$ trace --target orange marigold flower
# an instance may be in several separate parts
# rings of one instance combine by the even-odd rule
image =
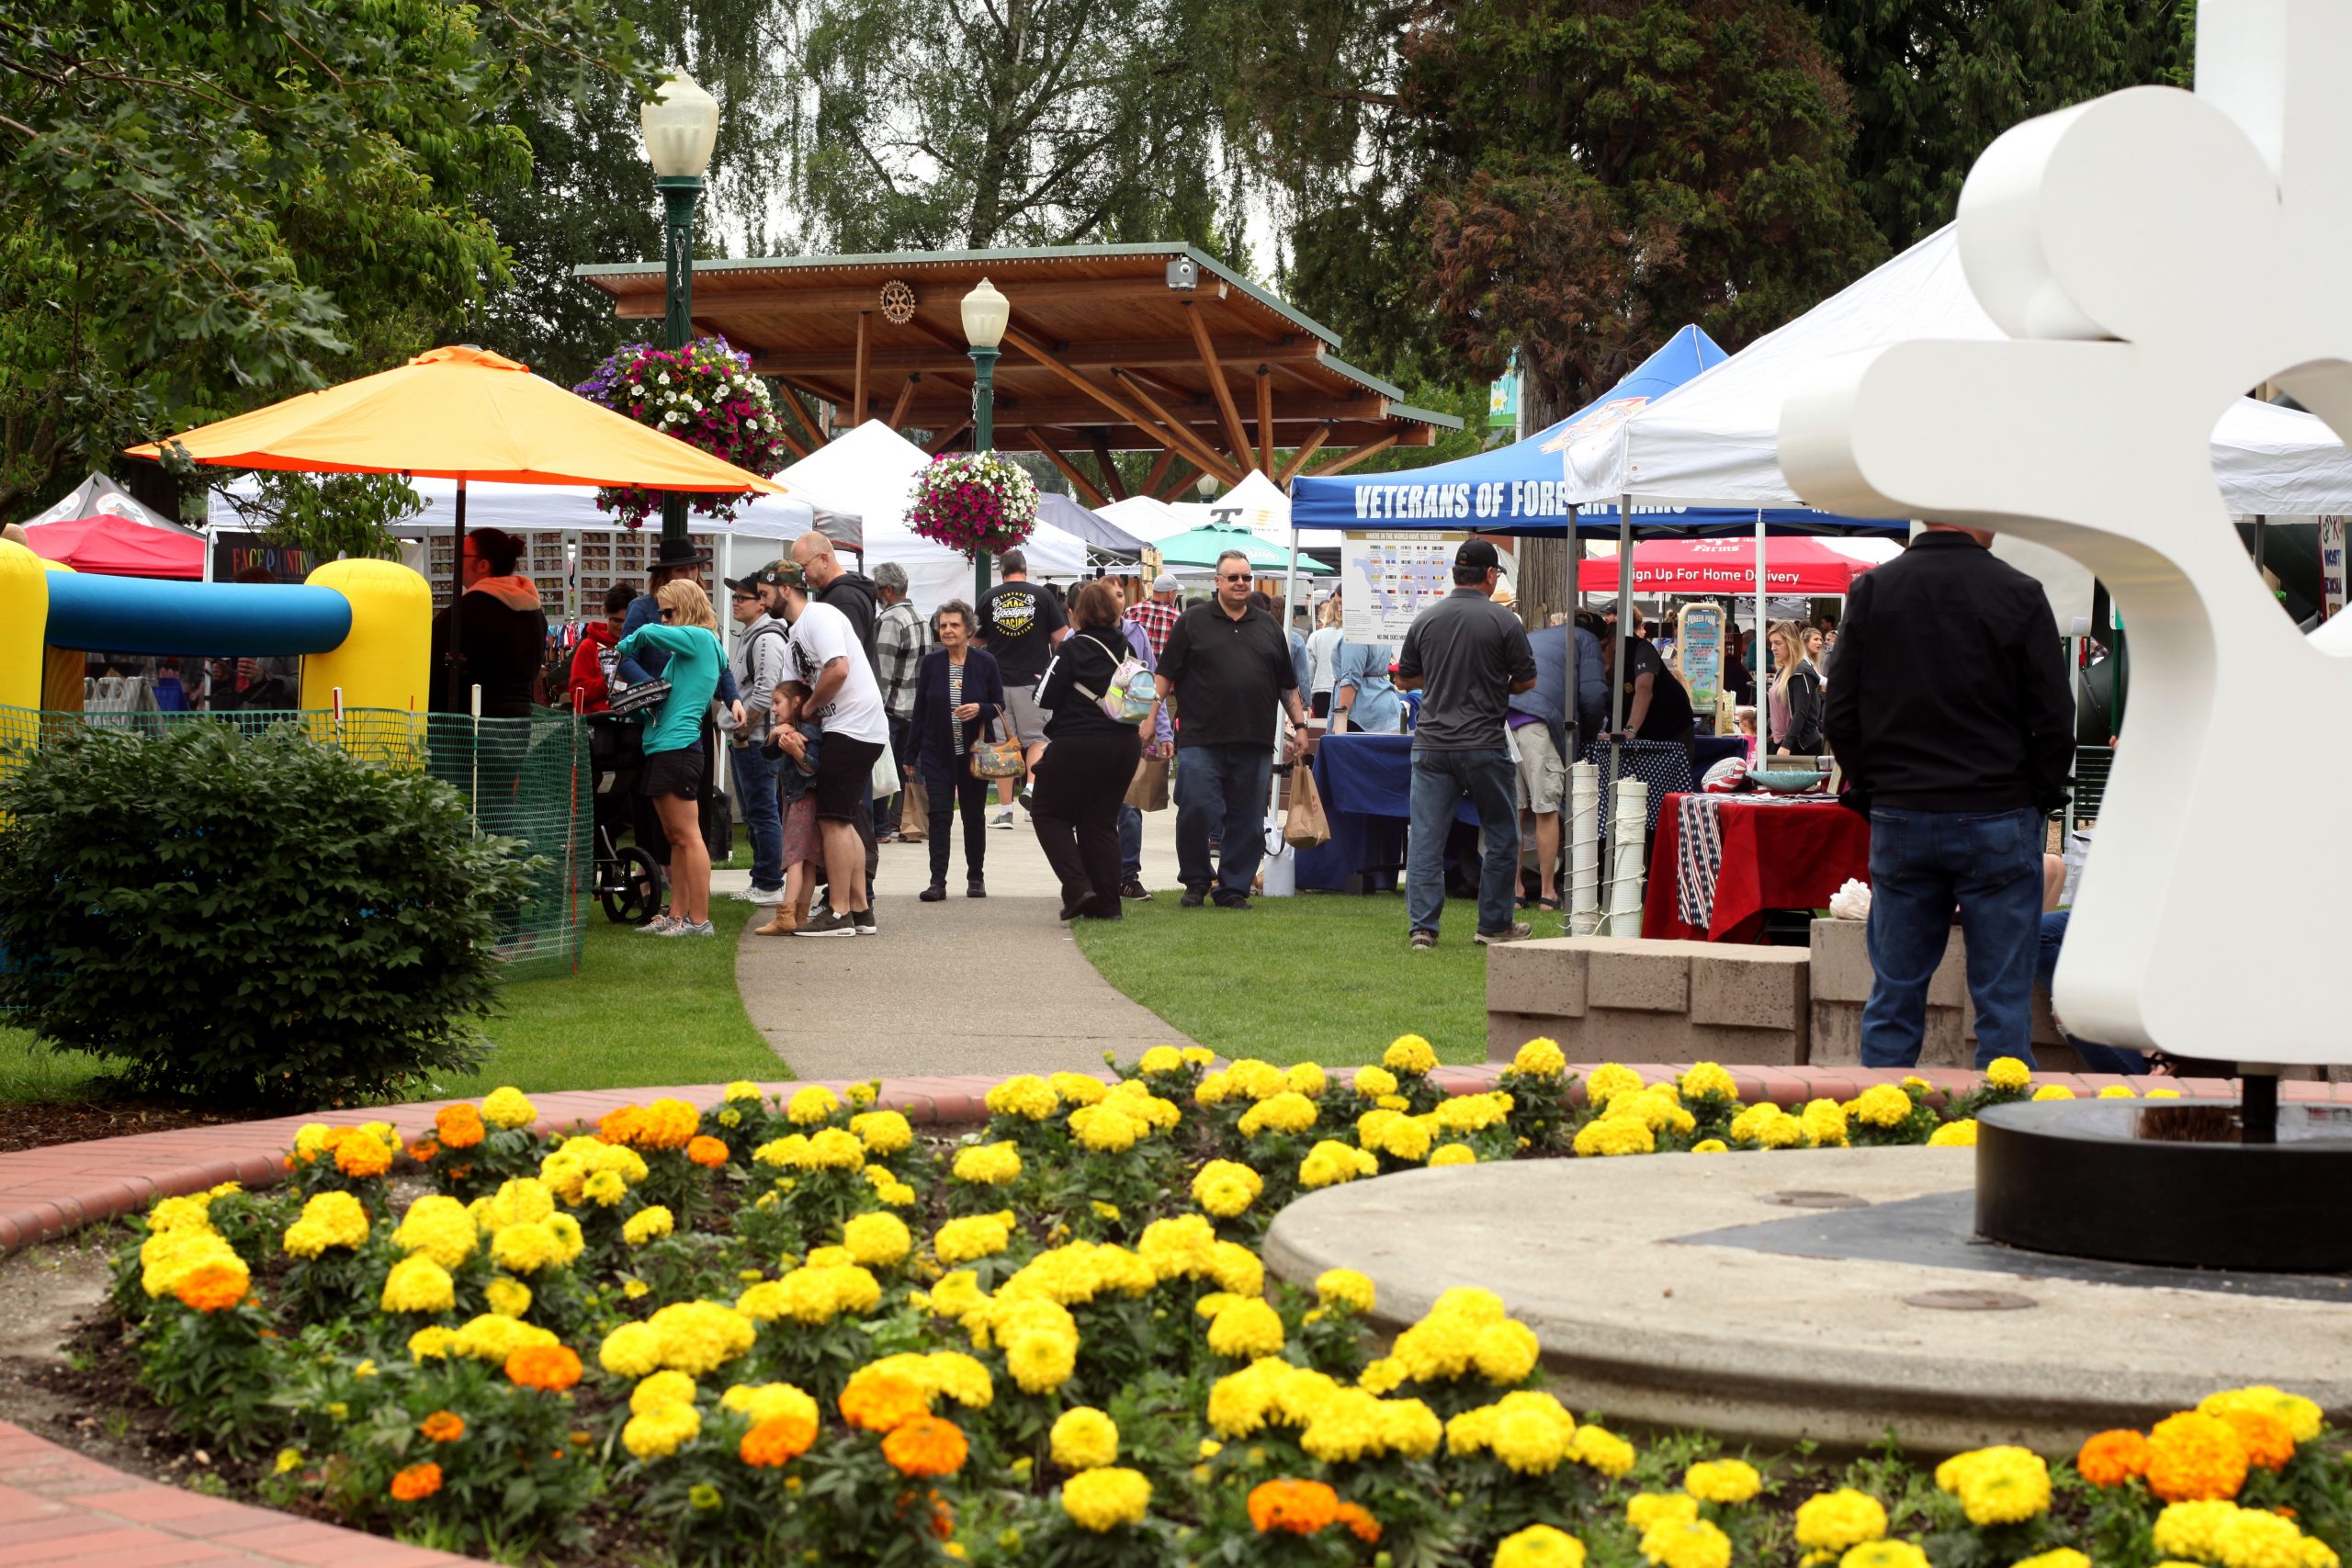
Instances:
[[[2083,1444],[2076,1458],[2076,1469],[2086,1481],[2098,1487],[2116,1487],[2145,1472],[2149,1456],[2149,1442],[2139,1431],[2119,1428],[2096,1434]]]
[[[354,1135],[344,1138],[335,1145],[335,1159],[338,1169],[346,1176],[358,1179],[384,1175],[390,1168],[390,1156],[380,1142],[371,1136]]]
[[[2224,1411],[2220,1417],[2234,1430],[2247,1451],[2249,1465],[2275,1472],[2280,1470],[2294,1457],[2296,1444],[2291,1431],[2281,1419],[2264,1411],[2235,1409]]]
[[[727,1145],[719,1139],[705,1135],[697,1135],[691,1139],[685,1147],[688,1159],[698,1166],[715,1168],[725,1165],[729,1156]]]
[[[929,1414],[929,1405],[920,1387],[910,1379],[893,1372],[854,1375],[838,1400],[842,1415],[852,1426],[876,1432],[889,1432],[910,1421]]]
[[[1323,1483],[1283,1478],[1264,1482],[1250,1492],[1246,1506],[1253,1525],[1260,1534],[1279,1531],[1301,1536],[1314,1534],[1331,1523],[1337,1516],[1339,1501],[1333,1489]]]
[[[806,1417],[793,1413],[764,1419],[748,1430],[739,1445],[739,1455],[745,1464],[757,1468],[779,1467],[806,1452],[813,1444],[817,1432],[816,1425]]]
[[[453,1149],[471,1148],[481,1143],[485,1135],[485,1129],[477,1108],[470,1104],[458,1104],[446,1107],[435,1114],[435,1121],[440,1142],[444,1146]]]
[[[437,1443],[452,1442],[461,1438],[466,1430],[466,1422],[462,1416],[452,1411],[441,1410],[427,1416],[419,1426],[420,1432],[428,1440]]]
[[[2165,1502],[2233,1499],[2244,1482],[2248,1466],[2247,1446],[2229,1422],[2191,1411],[2170,1416],[2152,1429],[2145,1478],[2152,1492]]]
[[[408,1145],[408,1153],[413,1159],[421,1164],[429,1163],[439,1152],[438,1145],[432,1137],[424,1137]]]
[[[648,1106],[625,1106],[608,1113],[598,1122],[600,1134],[607,1141],[639,1149],[676,1149],[685,1147],[696,1134],[699,1124],[699,1111],[683,1100],[665,1097]]]
[[[182,1304],[199,1313],[209,1314],[236,1306],[245,1298],[249,1281],[243,1270],[222,1264],[207,1264],[193,1270],[182,1280],[174,1293]]]
[[[950,1421],[926,1415],[910,1419],[890,1431],[882,1443],[884,1457],[900,1472],[910,1477],[942,1476],[955,1473],[965,1462],[968,1448],[962,1431]]]
[[[443,1473],[440,1466],[434,1462],[424,1462],[403,1468],[393,1476],[390,1488],[390,1496],[396,1501],[410,1502],[420,1500],[439,1492],[443,1483]]]
[[[1381,1526],[1370,1513],[1359,1505],[1350,1502],[1341,1502],[1334,1512],[1337,1522],[1343,1524],[1363,1543],[1369,1545],[1377,1544],[1382,1535]]]
[[[511,1352],[504,1368],[510,1381],[520,1386],[555,1392],[570,1389],[580,1382],[583,1367],[578,1355],[567,1346],[528,1346]]]

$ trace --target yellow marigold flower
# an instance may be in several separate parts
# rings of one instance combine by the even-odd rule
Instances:
[[[1700,1498],[1686,1493],[1664,1494],[1641,1493],[1629,1499],[1626,1506],[1626,1521],[1632,1529],[1645,1533],[1662,1523],[1690,1521],[1698,1517]]]
[[[1752,1465],[1739,1460],[1722,1460],[1697,1463],[1687,1469],[1683,1486],[1690,1495],[1702,1501],[1726,1505],[1744,1503],[1753,1499],[1761,1490],[1761,1476]]]
[[[843,1241],[855,1263],[870,1269],[892,1267],[903,1261],[911,1250],[912,1239],[906,1224],[894,1214],[880,1212],[857,1214],[843,1224]]]
[[[753,1385],[733,1384],[721,1394],[721,1407],[743,1414],[753,1426],[780,1417],[791,1417],[807,1422],[812,1428],[820,1423],[820,1413],[816,1401],[803,1390],[787,1382],[771,1382]]]
[[[2011,1091],[2025,1089],[2031,1081],[2031,1070],[2018,1057],[1999,1057],[1985,1069],[1984,1081],[1993,1088]]]
[[[1018,1116],[1031,1122],[1041,1122],[1056,1113],[1059,1105],[1058,1098],[1044,1079],[1033,1074],[1023,1074],[1008,1078],[989,1089],[984,1098],[985,1106],[992,1114]]]
[[[1729,1145],[1717,1137],[1699,1141],[1693,1145],[1690,1152],[1694,1154],[1717,1154],[1728,1152]]]
[[[1318,1303],[1327,1308],[1342,1305],[1359,1314],[1369,1314],[1374,1307],[1376,1288],[1368,1277],[1355,1269],[1331,1269],[1318,1275],[1315,1283]]]
[[[796,1091],[786,1104],[786,1117],[795,1126],[808,1127],[824,1122],[841,1110],[841,1100],[831,1090],[820,1085],[808,1085]]]
[[[1646,1087],[1640,1075],[1632,1069],[1616,1063],[1603,1063],[1583,1080],[1587,1101],[1596,1111],[1604,1110],[1616,1095],[1639,1092]]]
[[[382,1292],[379,1308],[385,1312],[440,1313],[455,1310],[455,1291],[450,1275],[429,1257],[420,1255],[408,1257],[392,1267]]]
[[[1570,1455],[1607,1477],[1617,1479],[1629,1472],[1636,1459],[1634,1448],[1629,1441],[1597,1426],[1586,1425],[1577,1428]]]
[[[1029,1330],[1017,1333],[1004,1346],[1008,1368],[1023,1392],[1035,1394],[1048,1393],[1059,1388],[1074,1373],[1077,1347],[1076,1335],[1065,1336],[1044,1330]]]
[[[1243,1135],[1254,1137],[1260,1133],[1269,1130],[1293,1134],[1304,1132],[1315,1124],[1317,1113],[1316,1103],[1305,1095],[1293,1090],[1283,1090],[1255,1103],[1239,1118],[1238,1128]]]
[[[1538,1037],[1522,1043],[1514,1055],[1510,1069],[1513,1074],[1534,1077],[1555,1077],[1566,1072],[1566,1056],[1555,1041],[1548,1037]]]
[[[1587,1553],[1581,1540],[1554,1527],[1539,1524],[1529,1526],[1500,1540],[1494,1555],[1492,1568],[1584,1568]]]
[[[1220,1104],[1235,1091],[1231,1078],[1227,1072],[1221,1070],[1205,1075],[1194,1090],[1193,1099],[1195,1103],[1205,1107]]]
[[[2099,1089],[2097,1098],[2131,1100],[2138,1098],[2134,1090],[2128,1085],[2116,1084],[2104,1087]]]
[[[1921,1549],[1910,1542],[1893,1540],[1875,1540],[1858,1545],[1845,1552],[1838,1560],[1838,1568],[1930,1568],[1929,1560]]]
[[[510,1278],[499,1277],[491,1280],[485,1288],[485,1300],[492,1312],[502,1316],[519,1319],[526,1314],[532,1303],[532,1292],[526,1283]]]
[[[492,1236],[491,1257],[498,1267],[526,1276],[557,1263],[561,1248],[554,1231],[545,1224],[530,1223],[503,1225]]]
[[[1640,1120],[1653,1133],[1666,1132],[1687,1133],[1695,1128],[1695,1120],[1672,1094],[1662,1086],[1633,1093],[1614,1095],[1609,1100],[1604,1119],[1633,1118]]]
[[[674,1217],[665,1205],[650,1205],[633,1215],[623,1225],[623,1237],[628,1246],[641,1246],[654,1239],[671,1235],[674,1232]]]
[[[695,1401],[697,1391],[695,1380],[682,1371],[662,1371],[650,1374],[639,1381],[632,1392],[628,1404],[632,1414],[639,1415],[669,1405],[681,1404],[692,1405]]]
[[[869,1154],[886,1156],[902,1152],[912,1145],[914,1137],[911,1126],[902,1112],[886,1110],[857,1112],[851,1118],[850,1131],[861,1140]]]
[[[319,1193],[307,1201],[299,1219],[289,1224],[282,1239],[283,1249],[293,1256],[315,1258],[329,1247],[356,1248],[367,1240],[372,1224],[365,1208],[355,1196],[343,1190]],[[165,1202],[188,1201],[166,1199]],[[151,1216],[151,1230],[156,1228]]]
[[[1075,1107],[1098,1104],[1106,1097],[1109,1091],[1102,1080],[1093,1075],[1070,1072],[1057,1072],[1048,1076],[1047,1084],[1063,1103]]]
[[[1366,1066],[1357,1069],[1352,1079],[1353,1089],[1361,1098],[1376,1099],[1396,1094],[1398,1088],[1397,1079],[1386,1068],[1376,1066]]]
[[[156,1201],[146,1216],[147,1230],[151,1235],[176,1231],[210,1231],[212,1227],[209,1213],[210,1194],[165,1197]],[[350,1194],[339,1193],[334,1195],[349,1199]]]
[[[1655,1149],[1655,1137],[1648,1124],[1638,1117],[1611,1115],[1602,1116],[1580,1128],[1572,1143],[1574,1154],[1583,1157],[1624,1156],[1652,1153]]]
[[[2032,1099],[2036,1101],[2072,1100],[2077,1098],[2073,1089],[2061,1085],[2044,1085],[2035,1090]]]
[[[997,1255],[1008,1248],[1014,1224],[1012,1213],[1007,1211],[997,1213],[961,1217],[945,1222],[933,1235],[933,1252],[942,1264],[961,1264]]]
[[[1973,1147],[1977,1141],[1978,1123],[1974,1118],[1965,1118],[1939,1125],[1930,1135],[1928,1145],[1935,1147]]]
[[[1517,1321],[1507,1319],[1479,1325],[1472,1348],[1472,1359],[1481,1376],[1492,1384],[1508,1387],[1522,1382],[1532,1371],[1541,1349],[1533,1331]]]
[[[2152,1089],[2145,1091],[2142,1098],[2152,1100],[2163,1099],[2169,1100],[2181,1098],[2181,1091],[2177,1089]]]
[[[1066,1514],[1082,1529],[1102,1534],[1119,1527],[1139,1524],[1145,1519],[1152,1494],[1151,1483],[1138,1472],[1126,1468],[1106,1467],[1090,1470],[1070,1477],[1061,1488],[1061,1504]]]
[[[483,1120],[502,1128],[512,1129],[531,1126],[538,1121],[538,1113],[533,1102],[519,1090],[511,1087],[501,1087],[483,1099],[481,1107],[481,1115]]]
[[[1219,1218],[1230,1218],[1243,1212],[1262,1192],[1263,1179],[1254,1169],[1238,1162],[1217,1159],[1206,1162],[1195,1175],[1191,1189],[1195,1201],[1207,1213]]]
[[[1467,1145],[1454,1143],[1445,1145],[1433,1151],[1425,1163],[1431,1168],[1478,1164],[1475,1151]]]
[[[1022,1173],[1022,1160],[1017,1147],[1009,1141],[967,1146],[957,1151],[950,1171],[955,1179],[968,1183],[1003,1186],[1018,1181]]]
[[[622,1431],[622,1444],[631,1455],[642,1461],[673,1455],[680,1446],[700,1435],[701,1418],[695,1405],[672,1404],[632,1416]]]
[[[1119,1455],[1119,1431],[1112,1418],[1099,1409],[1080,1405],[1064,1412],[1055,1422],[1050,1432],[1050,1451],[1054,1463],[1068,1472],[1086,1471],[1112,1464]]]
[[[1328,1075],[1319,1065],[1310,1062],[1296,1064],[1289,1067],[1283,1076],[1286,1090],[1315,1098],[1320,1098],[1328,1089]]]
[[[1796,1544],[1818,1551],[1837,1554],[1883,1537],[1889,1525],[1885,1509],[1874,1497],[1853,1488],[1841,1488],[1837,1491],[1816,1495],[1799,1506],[1793,1517]]]
[[[1358,1386],[1375,1394],[1385,1394],[1392,1392],[1407,1380],[1408,1372],[1404,1363],[1392,1356],[1371,1359],[1358,1378]]]
[[[1179,1053],[1183,1061],[1190,1065],[1205,1066],[1215,1060],[1215,1053],[1208,1048],[1195,1045],[1183,1048]]]
[[[1844,1146],[1848,1141],[1848,1111],[1833,1100],[1819,1098],[1808,1102],[1798,1119],[1804,1131],[1817,1147]]]
[[[1943,1461],[1935,1472],[1936,1484],[1959,1498],[1971,1522],[1980,1527],[2021,1522],[2048,1509],[2052,1491],[2046,1464],[2040,1456],[2019,1447],[2005,1445],[1972,1450]]]
[[[1680,1521],[1664,1521],[1645,1533],[1640,1543],[1645,1560],[1660,1568],[1730,1568],[1732,1549],[1729,1538],[1720,1528],[1703,1518]]]
[[[1396,1074],[1425,1075],[1434,1070],[1438,1064],[1434,1050],[1426,1039],[1417,1034],[1405,1034],[1395,1039],[1383,1054],[1382,1066]]]
[[[1679,1092],[1685,1098],[1715,1098],[1729,1101],[1737,1099],[1737,1084],[1733,1075],[1718,1063],[1700,1061],[1682,1074],[1679,1081]]]
[[[1153,1075],[1162,1075],[1182,1071],[1185,1064],[1182,1053],[1172,1046],[1163,1044],[1149,1048],[1144,1052],[1138,1063],[1138,1072]]]
[[[580,1200],[607,1208],[616,1206],[628,1194],[628,1185],[618,1171],[600,1170],[585,1176],[580,1182]]]
[[[1235,1090],[1251,1100],[1262,1100],[1285,1091],[1287,1087],[1284,1071],[1263,1060],[1252,1057],[1241,1057],[1234,1060],[1227,1070]]]
[[[727,1102],[757,1101],[763,1097],[759,1085],[751,1080],[734,1080],[724,1086],[723,1098]]]
[[[301,1468],[305,1461],[300,1450],[291,1448],[281,1449],[277,1456],[274,1465],[274,1473],[283,1475]]]
[[[1284,1333],[1279,1314],[1269,1303],[1258,1299],[1238,1299],[1226,1305],[1210,1324],[1206,1338],[1212,1352],[1230,1358],[1247,1359],[1279,1354],[1284,1343]]]
[[[1128,1150],[1149,1131],[1148,1123],[1114,1104],[1100,1103],[1082,1107],[1071,1113],[1068,1122],[1084,1147],[1099,1152],[1118,1153]]]
[[[1400,1160],[1418,1162],[1425,1158],[1434,1141],[1436,1131],[1428,1119],[1398,1115],[1382,1125],[1379,1142],[1373,1148]]]
[[[670,1304],[654,1313],[645,1325],[656,1335],[661,1366],[699,1376],[750,1350],[755,1339],[753,1322],[729,1305],[701,1300]]]
[[[2273,1416],[2281,1422],[2298,1445],[2312,1441],[2320,1435],[2324,1420],[2320,1405],[2309,1399],[2264,1384],[2219,1392],[2205,1397],[2197,1407],[2199,1413],[2222,1418],[2235,1411],[2244,1411]]]
[[[599,1363],[606,1372],[628,1378],[642,1378],[662,1368],[662,1336],[646,1323],[627,1323],[607,1333],[599,1349]]]
[[[1864,1090],[1851,1107],[1854,1115],[1868,1125],[1883,1128],[1899,1127],[1912,1113],[1916,1106],[1908,1092],[1896,1085],[1878,1084]]]
[[[2091,1559],[2085,1553],[2072,1548],[2059,1548],[2018,1561],[2012,1568],[2092,1568]],[[2293,1526],[2280,1518],[2278,1523],[2284,1526],[2290,1536],[2299,1536]]]
[[[1373,1153],[1325,1139],[1316,1144],[1300,1164],[1300,1182],[1309,1190],[1378,1174],[1378,1162]]]
[[[878,1099],[881,1080],[877,1078],[850,1085],[846,1091],[846,1098],[853,1108],[862,1109],[872,1104]]]
[[[503,1368],[516,1351],[527,1348],[557,1347],[560,1343],[558,1337],[549,1330],[487,1312],[470,1319],[452,1336],[448,1348],[455,1353]]]
[[[417,1331],[408,1338],[407,1347],[414,1362],[421,1362],[425,1359],[446,1359],[451,1353],[457,1336],[455,1331],[437,1325],[431,1325]]]

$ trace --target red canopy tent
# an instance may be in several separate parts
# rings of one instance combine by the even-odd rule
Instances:
[[[1752,594],[1755,591],[1756,540],[1748,536],[1715,538],[1663,538],[1638,542],[1634,548],[1634,591],[1638,594]],[[1845,595],[1854,577],[1869,570],[1871,563],[1843,554],[1808,535],[1770,538],[1765,545],[1765,588],[1770,593],[1812,596]],[[1619,562],[1613,558],[1588,558],[1579,565],[1578,586],[1583,592],[1614,593],[1620,585]]]
[[[25,529],[34,553],[83,572],[131,577],[196,581],[202,577],[206,541],[198,536],[172,533],[108,513],[78,519],[29,525]]]

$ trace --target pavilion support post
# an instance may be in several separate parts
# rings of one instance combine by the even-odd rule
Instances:
[[[1274,472],[1273,401],[1270,366],[1261,363],[1256,368],[1256,409],[1259,442],[1258,463],[1261,471],[1272,478]]]
[[[1163,447],[1159,457],[1155,460],[1143,481],[1138,493],[1148,495],[1156,493],[1176,457],[1176,454],[1172,448]]]
[[[1030,446],[1046,457],[1092,507],[1109,504],[1102,491],[1057,446],[1053,435],[1046,430],[1032,427],[1027,432]]]
[[[869,375],[869,312],[859,311],[856,318],[855,357],[852,398],[852,428],[861,427],[867,419]]]
[[[1112,374],[1158,422],[1157,428],[1166,434],[1193,461],[1227,485],[1238,484],[1245,469],[1234,465],[1210,443],[1193,432],[1186,423],[1170,412],[1135,375],[1124,370],[1113,370]],[[1156,428],[1150,422],[1138,421],[1147,429]]]
[[[901,428],[908,411],[913,400],[922,380],[922,372],[910,373],[896,400],[888,422],[893,430]]]
[[[1098,426],[1091,434],[1091,449],[1102,474],[1102,489],[1112,500],[1125,500],[1128,494],[1111,447],[1107,430]],[[1096,504],[1108,504],[1107,501]]]
[[[1292,481],[1305,466],[1329,438],[1332,426],[1326,424],[1312,431],[1273,477],[1278,484],[1286,491]]]
[[[1351,450],[1339,458],[1314,470],[1308,477],[1329,477],[1339,473],[1383,452],[1396,445],[1398,437],[1395,433]]]
[[[1246,469],[1250,462],[1250,447],[1237,405],[1209,333],[1205,319],[1196,304],[1189,303],[1183,308],[1187,322],[1199,353],[1200,360],[1223,422],[1231,450],[1240,466]]]

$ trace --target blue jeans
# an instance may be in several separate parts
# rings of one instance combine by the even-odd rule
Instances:
[[[2060,1034],[2083,1061],[2086,1071],[2143,1077],[2150,1070],[2145,1057],[2138,1051],[2118,1048],[2078,1039],[2062,1028]],[[2042,989],[2054,997],[2052,981],[2069,924],[2070,911],[2059,910],[2041,914],[2036,978]]]
[[[752,886],[757,891],[779,890],[784,883],[782,819],[778,793],[778,760],[768,759],[758,743],[729,749],[740,805],[749,833],[752,852]]]
[[[1507,931],[1513,926],[1520,840],[1515,768],[1507,750],[1500,748],[1455,750],[1416,750],[1412,751],[1409,833],[1407,849],[1408,906],[1411,930],[1438,931],[1445,897],[1444,861],[1446,845],[1460,799],[1467,793],[1477,814],[1484,845],[1478,903],[1478,931],[1490,933]]]
[[[1998,812],[1938,812],[1873,807],[1870,860],[1872,896],[1867,942],[1875,978],[1861,1018],[1861,1065],[1873,1067],[1916,1066],[1923,1043],[1928,987],[1946,949],[1956,902],[1965,942],[1968,988],[1976,1012],[1977,1068],[2007,1055],[2030,1066],[2031,994],[2035,976],[2042,886],[2043,817],[2031,807]]]
[[[1214,882],[1217,894],[1244,898],[1250,894],[1263,852],[1272,761],[1272,743],[1196,746],[1180,750],[1173,789],[1177,809],[1176,833],[1181,881],[1188,892],[1207,893]],[[1209,845],[1212,836],[1220,840],[1214,872]]]
[[[1121,860],[1122,882],[1140,882],[1143,815],[1139,809],[1123,802],[1117,818],[1117,831]]]

